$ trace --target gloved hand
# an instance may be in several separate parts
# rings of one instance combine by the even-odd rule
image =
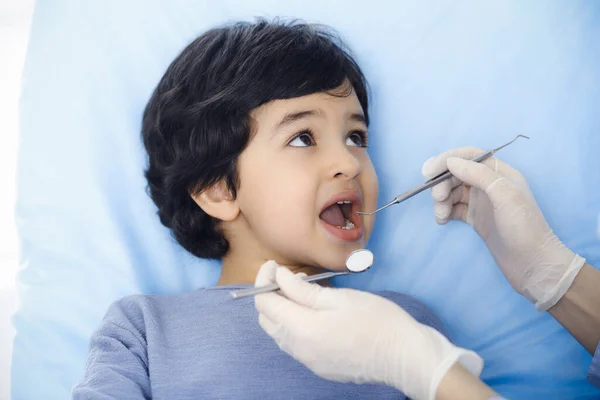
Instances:
[[[483,239],[500,268],[514,289],[534,303],[539,311],[545,311],[555,305],[568,289],[586,261],[566,247],[555,235],[543,216],[525,179],[518,171],[493,156],[482,163],[476,163],[469,160],[485,152],[477,148],[467,147],[449,151],[426,161],[422,170],[424,177],[430,178],[448,169],[454,177],[432,188],[431,194],[434,199],[434,213],[439,224],[443,224],[453,219],[465,222],[473,227]]]
[[[334,381],[361,383],[380,383],[397,388],[412,399],[433,399],[441,379],[457,361],[478,377],[484,363],[476,353],[455,346],[436,330],[420,323],[395,303],[370,293],[349,289],[326,288],[306,282],[285,268],[270,260],[262,266],[256,278],[256,286],[261,286],[275,282],[281,287],[280,293],[271,292],[257,295],[255,301],[256,307],[259,312],[259,324],[275,341],[281,349],[305,365],[318,376]]]

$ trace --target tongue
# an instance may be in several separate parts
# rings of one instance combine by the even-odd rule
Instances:
[[[345,226],[345,218],[343,214],[339,205],[338,204],[334,204],[327,208],[321,213],[320,218],[330,225],[337,226]]]

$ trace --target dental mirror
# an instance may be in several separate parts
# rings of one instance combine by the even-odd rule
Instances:
[[[346,269],[352,273],[356,273],[363,272],[371,267],[374,261],[374,256],[372,252],[366,249],[359,249],[354,251],[347,257],[346,262]]]
[[[305,282],[314,282],[331,278],[350,274],[363,272],[369,269],[373,264],[374,260],[374,256],[372,252],[366,249],[358,249],[349,254],[346,260],[346,271],[331,272],[327,272],[302,278]],[[271,284],[260,287],[255,287],[233,291],[229,294],[233,299],[237,299],[255,295],[262,293],[279,290],[279,286],[276,284]]]

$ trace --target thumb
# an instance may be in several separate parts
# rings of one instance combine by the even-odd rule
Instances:
[[[265,286],[269,284],[274,283],[275,277],[275,272],[278,266],[278,264],[273,260],[269,260],[263,264],[260,268],[255,279],[255,286]]]
[[[482,191],[487,195],[495,209],[499,209],[504,206],[507,200],[515,198],[508,195],[511,193],[517,192],[522,195],[519,189],[508,179],[484,164],[458,158],[449,158],[447,162],[448,170],[458,179],[465,183]]]
[[[299,304],[292,299],[272,291],[273,292],[262,293],[255,296],[255,307],[262,316],[262,327],[271,335],[278,330],[281,325],[288,327],[295,327],[299,321],[302,321],[310,311],[301,304]],[[301,278],[296,276],[285,267],[281,267],[273,261],[268,261],[260,269],[256,279],[256,286],[264,286],[269,284],[276,283],[281,287],[280,282],[276,280],[277,271],[282,269],[290,273],[293,278],[297,279],[304,283]]]
[[[325,308],[324,299],[326,298],[325,294],[332,289],[328,288],[325,288],[313,283],[306,282],[297,275],[295,275],[286,268],[277,268],[275,275],[275,279],[280,288],[281,293],[291,300],[305,307],[316,309]]]

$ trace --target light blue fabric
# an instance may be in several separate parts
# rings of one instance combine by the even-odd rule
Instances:
[[[176,293],[216,283],[220,265],[192,258],[177,246],[157,220],[153,206],[144,191],[143,158],[139,137],[141,113],[150,93],[172,59],[192,39],[214,24],[257,16],[292,16],[325,23],[336,28],[353,48],[371,84],[373,94],[370,151],[380,177],[380,203],[422,182],[420,167],[428,157],[457,146],[495,147],[519,133],[530,135],[533,140],[516,143],[499,155],[524,173],[552,227],[564,242],[595,265],[600,265],[600,245],[597,228],[600,211],[600,112],[600,3],[587,1],[397,2],[302,0],[289,1],[259,0],[250,2],[173,0],[85,1],[60,0],[37,3],[24,73],[22,100],[18,199],[16,215],[21,242],[23,271],[19,277],[22,306],[14,318],[17,334],[14,346],[12,386],[14,399],[65,399],[83,370],[88,341],[111,302],[131,293]],[[559,324],[514,293],[473,230],[459,223],[441,227],[434,223],[431,198],[426,193],[379,214],[371,245],[377,264],[365,275],[340,280],[336,283],[374,290],[387,289],[409,293],[432,307],[459,344],[476,350],[487,361],[482,377],[503,396],[514,399],[586,399],[600,395],[585,379],[592,358]]]
[[[72,393],[75,400],[86,400],[110,398],[119,399],[260,399],[387,399],[401,400],[407,398],[396,389],[383,385],[359,385],[334,382],[320,378],[304,366],[280,350],[275,342],[260,328],[253,297],[234,301],[229,296],[229,292],[249,285],[212,288],[174,295],[129,296],[113,304],[91,340],[91,349],[84,375]],[[439,319],[421,303],[408,296],[391,292],[375,293],[397,303],[420,322],[428,325],[447,335]]]

